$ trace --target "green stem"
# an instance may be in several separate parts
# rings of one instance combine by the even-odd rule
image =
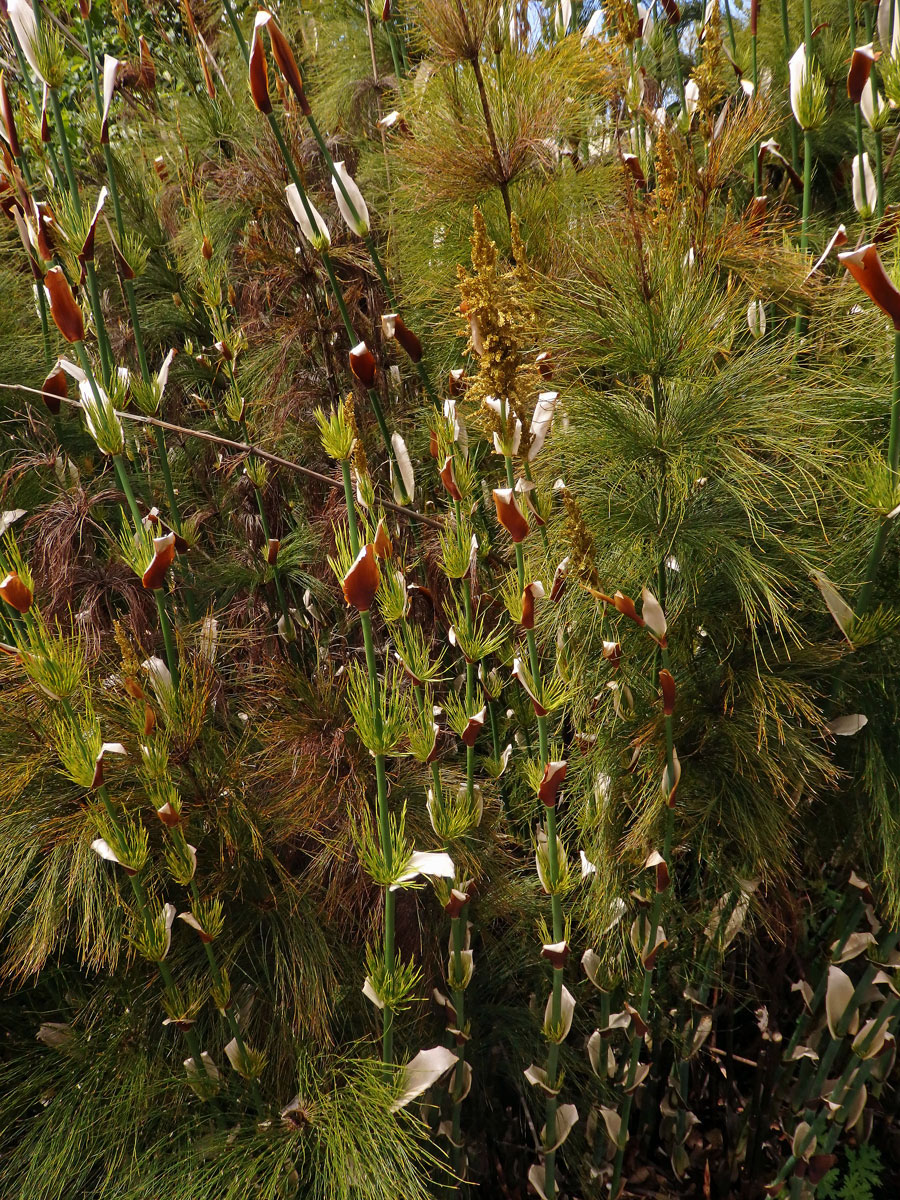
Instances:
[[[274,114],[270,113],[266,116],[292,181],[297,189],[310,221],[314,223],[303,183],[296,169],[292,155],[285,141],[279,124]],[[338,282],[331,257],[326,249],[322,249],[321,256],[331,289],[338,307],[351,347],[359,341],[349,316],[342,290]],[[389,432],[377,392],[374,388],[366,390],[389,459],[395,470],[395,477],[399,478]],[[338,176],[334,174],[334,178],[343,186]],[[403,492],[402,479],[399,486]]]
[[[167,663],[174,687],[177,691],[179,684],[179,665],[175,643],[162,589],[157,589],[153,593],[158,613],[159,621],[163,637]]]
[[[133,280],[125,279],[123,285],[132,325],[136,351],[142,379],[146,385],[152,382],[145,348]],[[181,517],[172,479],[164,433],[161,428],[156,427],[155,432],[158,455],[173,524],[176,532],[181,533]],[[115,223],[120,246],[125,242],[125,230],[118,187],[112,153],[108,142],[102,145],[105,161],[108,187],[113,208]],[[88,51],[88,56],[97,115],[102,115],[102,102],[90,14],[83,21]],[[188,592],[188,603],[192,608],[192,598]]]
[[[550,890],[552,930],[554,942],[559,943],[565,939],[565,926],[561,898],[558,891],[559,879],[559,845],[556,810],[555,806],[545,806],[546,818],[548,869]],[[554,1027],[558,1027],[561,1017],[563,978],[564,968],[553,966],[550,1021]],[[556,1120],[558,1101],[556,1095],[548,1095],[546,1100],[545,1121],[546,1145],[551,1146],[556,1142]],[[548,1200],[556,1200],[556,1150],[546,1150],[545,1155],[545,1192]],[[525,630],[530,670],[536,689],[541,690],[540,664],[533,630]],[[550,1087],[557,1088],[559,1066],[559,1044],[552,1040],[548,1046],[546,1070]],[[549,733],[547,716],[537,716],[541,764],[545,767],[549,761]],[[524,552],[521,543],[515,543],[515,553],[519,588],[524,592],[525,582]],[[516,490],[512,458],[507,455],[505,461],[507,487]]]
[[[85,269],[91,306],[97,338],[104,383],[108,386],[112,376],[112,355],[101,307],[99,287],[93,262],[88,260],[85,264]],[[75,212],[80,220],[83,213],[77,178],[72,160],[61,107],[56,88],[49,88],[48,91],[54,120],[61,148],[69,192]]]
[[[289,609],[283,587],[280,571],[276,562],[272,567],[273,578],[275,585],[280,609],[285,622],[286,632],[290,629],[292,624]],[[253,483],[254,492],[263,535],[267,545],[271,539],[271,535],[261,490]],[[242,417],[238,423],[245,443],[252,443],[246,424],[246,420]],[[234,371],[232,366],[231,371],[232,383],[236,386]]]
[[[117,476],[122,490],[125,495],[136,532],[142,528],[142,519],[131,484],[126,463],[121,455],[113,455],[113,461]]]
[[[754,100],[758,97],[759,76],[758,71],[758,37],[755,31],[751,36],[751,62],[752,78],[754,89]],[[761,196],[761,165],[759,159],[759,141],[754,144],[753,156],[754,168],[754,196]]]
[[[781,0],[781,13],[785,52],[785,62],[789,61],[792,56],[792,50],[788,11],[788,0]],[[798,128],[795,121],[791,119],[790,126],[792,157],[792,165],[795,171],[799,171],[799,149]]]
[[[48,92],[53,116],[59,138],[68,189],[76,213],[79,218],[83,215],[77,179],[74,170],[64,124],[62,112],[56,88],[49,88]]]
[[[365,235],[364,240],[388,302],[393,310],[398,310],[399,306],[380,257],[371,232]],[[436,407],[440,407],[440,402],[424,362],[421,358],[414,365],[424,389],[429,398]]]
[[[339,189],[354,219],[358,221],[360,216],[352,199],[349,194],[343,181],[335,168],[334,161],[326,142],[313,116],[308,114],[306,120],[316,141],[332,179]],[[398,308],[397,302],[371,233],[368,231],[362,236],[377,274],[389,303],[394,310]],[[433,403],[439,403],[424,363],[420,361],[415,366],[425,389]]]
[[[231,1003],[224,1010],[224,1016],[243,1060],[247,1060],[246,1045]],[[203,940],[203,945],[214,986],[221,995],[223,979],[215,952],[211,942]],[[250,1079],[251,1094],[257,1111],[261,1114],[263,1110],[263,1103],[257,1080],[255,1077]],[[200,896],[196,881],[192,878],[190,882],[190,893],[194,908],[200,902]],[[178,828],[182,843],[186,841],[179,825]]]
[[[851,1053],[848,1062],[833,1089],[832,1095],[841,1096],[841,1108],[832,1120],[838,1120],[842,1114],[846,1120],[846,1114],[859,1090],[865,1083],[874,1065],[875,1059],[866,1060],[861,1057],[879,1031],[879,1027],[890,1020],[900,1000],[892,996],[883,1006],[878,1023],[872,1028],[855,1053]],[[768,1190],[771,1192],[790,1175],[796,1164],[811,1144],[814,1137],[819,1138],[827,1126],[828,1112],[820,1112],[811,1123],[810,1131],[797,1147],[797,1154],[792,1153],[779,1170],[773,1183]],[[857,1068],[852,1087],[847,1087],[853,1068]],[[836,1133],[831,1144],[836,1140]]]
[[[493,754],[494,761],[499,763],[501,757],[499,731],[495,703],[490,697],[487,701],[488,713],[490,723]]]
[[[227,18],[234,32],[243,56],[245,62],[249,60],[249,49],[246,40],[238,22],[234,8],[231,0],[225,0],[225,10]]]
[[[385,23],[395,75],[398,86],[398,91],[400,91],[402,86],[401,82],[403,74],[398,54],[398,50],[394,31],[392,27],[392,22],[389,21]]]
[[[806,252],[808,245],[808,231],[811,203],[812,150],[810,133],[804,129],[803,138],[804,146],[803,169],[803,184],[802,217],[800,247],[802,253]]]
[[[19,67],[20,73],[24,81],[35,117],[39,121],[42,108],[40,99],[32,81],[29,66],[22,50],[14,28],[11,22],[6,22],[6,28],[14,48]],[[51,165],[51,169],[57,188],[61,191],[65,190],[64,177],[52,146],[48,144],[47,148]]]
[[[862,166],[862,157],[864,150],[862,119],[860,105],[855,103],[854,109],[857,155],[860,160],[860,169]],[[857,40],[856,0],[848,0],[848,16],[851,46],[856,47]]]
[[[454,1070],[455,1083],[452,1096],[451,1129],[451,1164],[456,1175],[461,1173],[463,1160],[461,1144],[461,1111],[462,1105],[461,1092],[464,1084],[465,1040],[458,1040],[457,1048],[457,1065]],[[455,971],[458,979],[462,977],[462,956],[465,935],[467,906],[463,906],[459,916],[451,919],[451,940]],[[453,1004],[456,1011],[456,1028],[462,1031],[465,1029],[465,994],[464,989],[459,988],[452,991]]]
[[[894,345],[892,393],[888,457],[888,464],[895,483],[900,469],[900,332],[894,332]],[[856,607],[856,615],[858,619],[867,612],[871,603],[879,565],[885,548],[890,521],[884,516],[880,521],[866,567],[866,581],[861,591]]]
[[[174,527],[177,533],[181,533],[181,524],[180,513],[175,493],[168,457],[168,452],[163,430],[158,426],[154,426],[157,454],[163,476],[166,494],[168,499]]]
[[[45,370],[49,371],[52,361],[50,337],[50,329],[48,317],[46,296],[40,279],[35,279],[35,290],[37,296],[44,351]],[[23,149],[19,157],[15,161],[21,172],[27,188],[31,192],[34,186],[28,162]],[[35,271],[41,271],[32,252],[31,257]],[[13,32],[11,23],[8,31]]]
[[[876,214],[879,219],[884,216],[884,178],[883,155],[883,139],[881,130],[875,130],[874,135],[876,191],[877,198],[876,203]]]
[[[146,927],[150,925],[147,894],[138,874],[128,874],[130,885],[142,924]],[[164,986],[175,1006],[180,1007],[180,997],[179,990],[166,961],[162,960],[155,963]],[[118,818],[105,785],[98,787],[98,794],[110,821],[116,830],[120,830]],[[201,1064],[201,1048],[195,1032],[192,1028],[185,1032],[185,1038],[198,1069]],[[71,708],[64,704],[71,718],[72,714]]]
[[[380,682],[375,653],[371,614],[365,611],[360,613],[374,725],[377,739],[381,738],[383,727],[381,711]],[[375,757],[377,798],[377,821],[382,854],[389,871],[392,864],[392,849],[389,816],[385,756],[379,753]],[[383,941],[385,969],[390,974],[395,968],[395,893],[385,887],[384,896],[384,934]],[[360,551],[360,542],[349,462],[345,458],[341,462],[342,479],[349,525],[351,550],[355,557]],[[386,1005],[383,1010],[382,1057],[386,1064],[393,1063],[393,1011]]]
[[[277,119],[273,113],[268,113],[267,119],[291,179],[297,189],[309,220],[315,225],[304,184],[297,170]],[[359,340],[354,330],[327,249],[323,249],[321,254],[331,288],[352,347]],[[335,172],[333,159],[313,117],[309,115],[307,119],[331,175],[336,182],[352,214],[359,215],[339,175]],[[368,396],[390,461],[395,469],[395,478],[400,479],[386,422],[377,392],[368,388]],[[245,61],[249,61],[249,51],[235,14],[231,0],[225,0],[226,14],[238,41]],[[365,239],[374,265],[388,296],[392,295],[380,260],[370,235]],[[416,368],[431,398],[436,402],[436,396],[424,365],[421,361]],[[398,486],[405,497],[405,490],[401,479]]]
[[[802,255],[806,256],[808,245],[808,231],[811,201],[812,155],[810,133],[804,129],[803,138],[804,147],[803,166],[803,188],[800,251]],[[798,340],[804,333],[806,326],[806,318],[801,311],[797,316],[795,322],[795,335]]]
[[[815,989],[809,1007],[809,1013],[804,1009],[795,1026],[794,1030],[782,1056],[784,1062],[791,1061],[794,1050],[801,1040],[814,1017],[824,996],[827,985],[827,970],[822,972]],[[854,904],[846,903],[839,916],[838,936],[834,944],[833,955],[837,957],[864,911],[864,907],[860,901]]]
[[[174,638],[162,590],[156,589],[154,594],[166,655],[167,664],[176,690],[179,683],[179,664]],[[142,528],[141,516],[131,484],[126,460],[120,455],[113,455],[113,461],[120,485],[125,495],[136,531]]]
[[[625,1098],[622,1109],[621,1142],[617,1149],[610,1194],[616,1195],[622,1172],[632,1105],[632,1095],[629,1091]],[[652,949],[655,945],[660,921],[664,893],[656,891],[651,906],[647,946]],[[665,829],[662,856],[666,863],[670,866],[674,829],[674,810],[667,798],[665,810]],[[656,963],[645,970],[639,1011],[642,1020],[646,1025],[649,1013],[652,983]],[[673,717],[665,716],[667,773],[670,782],[674,780],[674,746]],[[632,1087],[635,1081],[642,1039],[633,1035],[631,1052],[626,1077],[626,1088]],[[660,649],[663,669],[670,670],[670,659],[667,647]]]

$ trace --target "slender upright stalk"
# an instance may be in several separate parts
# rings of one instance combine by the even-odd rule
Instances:
[[[52,360],[50,341],[50,333],[46,298],[43,287],[37,275],[40,271],[32,251],[30,255],[33,273],[37,279],[34,290],[37,298],[39,314],[41,323],[44,354],[45,369],[49,371]],[[34,183],[27,158],[23,148],[21,154],[14,159],[22,175],[29,193],[33,193]],[[13,32],[13,28],[10,23],[8,31]]]
[[[229,996],[229,1001],[224,1007],[224,1016],[243,1062],[248,1060],[246,1044],[234,1011],[233,1001]],[[217,995],[221,996],[223,987],[223,975],[212,943],[205,936],[202,941],[213,986]],[[177,846],[183,858],[189,857],[189,852],[183,826],[180,821],[177,825],[165,827],[171,839]],[[253,1077],[249,1080],[251,1093],[256,1108],[259,1113],[263,1113],[263,1104],[257,1079]],[[188,891],[193,909],[199,906],[201,898],[195,877],[191,877],[188,887]]]
[[[879,128],[873,131],[875,158],[876,202],[876,214],[879,219],[883,217],[885,208],[884,193],[883,133]]]
[[[477,55],[470,60],[478,91],[487,134],[498,177],[498,184],[508,222],[511,226],[512,211],[506,172],[500,152],[483,76],[480,60]]]
[[[811,136],[809,131],[804,130],[803,137],[804,150],[803,155],[803,184],[802,217],[800,245],[801,252],[806,253],[808,246],[808,232],[811,202],[812,149]]]
[[[894,345],[892,393],[888,457],[888,464],[895,483],[900,473],[900,332],[894,332]],[[884,551],[891,521],[886,517],[881,517],[866,567],[866,579],[855,608],[855,615],[860,618],[870,607],[880,562]]]
[[[140,529],[142,524],[142,519],[131,484],[126,463],[121,455],[113,455],[113,462],[119,482],[126,499],[136,531]]]
[[[267,113],[267,120],[291,179],[297,189],[311,223],[315,224],[309,205],[304,184],[297,169],[291,152],[287,145],[277,118],[274,113]],[[323,248],[320,252],[332,292],[336,301],[351,347],[359,341],[354,330],[347,310],[342,291],[334,271],[332,260],[327,248]],[[392,466],[401,491],[405,495],[389,434],[377,391],[373,387],[367,391],[388,458]],[[249,61],[249,50],[231,1],[225,0],[225,12],[237,39],[245,61]],[[311,127],[324,154],[332,175],[346,196],[342,182],[334,171],[333,161],[314,121],[309,117]],[[351,199],[347,198],[351,211],[356,211]],[[420,375],[424,369],[420,363]]]
[[[156,589],[153,594],[156,605],[165,648],[167,664],[172,678],[173,685],[177,690],[179,683],[179,666],[172,628],[165,602],[164,592],[160,589]]]
[[[380,738],[382,733],[380,682],[375,654],[371,615],[367,610],[360,614],[376,737]],[[377,821],[382,854],[389,871],[392,864],[392,845],[390,831],[385,756],[381,753],[375,753],[377,800]],[[395,893],[388,888],[384,889],[384,919],[383,948],[385,968],[388,975],[393,972],[395,965]],[[355,557],[361,549],[349,460],[341,459],[342,479],[349,526],[351,552]],[[393,1012],[388,1004],[383,1008],[382,1057],[386,1064],[393,1063]]]
[[[625,1086],[626,1092],[621,1113],[621,1137],[614,1162],[610,1195],[617,1196],[622,1174],[637,1071],[642,1039],[633,1035]],[[672,712],[664,712],[667,792],[665,799],[665,817],[662,856],[670,872],[674,830],[674,791],[676,783],[674,740],[674,718]],[[651,957],[649,966],[645,964],[639,1011],[643,1025],[648,1023],[652,985],[656,958],[655,949],[664,900],[669,891],[656,888],[651,905],[646,946]],[[651,378],[652,409],[659,447],[664,413],[664,395],[658,376],[654,374]],[[660,479],[657,508],[658,531],[661,537],[667,519],[668,505],[665,474]],[[657,586],[659,604],[665,607],[666,599],[665,560],[659,562]],[[672,676],[667,638],[659,640],[661,672]]]
[[[93,261],[86,261],[85,269],[91,308],[95,326],[104,384],[109,385],[113,372],[112,353],[103,315],[98,281]],[[83,213],[77,177],[75,173],[71,155],[61,107],[56,89],[49,87],[48,92],[54,121],[62,153],[69,193],[75,212],[80,219]]]
[[[790,59],[793,53],[788,12],[788,0],[781,0],[781,12],[786,64]],[[792,165],[795,171],[799,171],[799,147],[798,128],[795,120],[790,120],[791,156]]]
[[[75,173],[57,92],[56,88],[49,88],[48,91],[52,114],[59,138],[68,189],[76,214],[80,217],[82,213],[78,181]]]
[[[803,186],[800,249],[801,253],[805,258],[808,248],[808,233],[811,198],[812,152],[810,131],[803,130]],[[801,338],[806,328],[806,319],[802,311],[797,314],[795,321],[795,335],[797,339]]]
[[[128,306],[141,376],[144,384],[151,384],[151,375],[147,358],[133,279],[123,279],[122,284]],[[173,483],[164,432],[158,426],[155,431],[158,459],[174,528],[180,535],[182,526],[180,510]],[[125,241],[125,230],[115,169],[111,149],[107,141],[102,146],[106,168],[107,182],[112,204],[117,234],[121,246]],[[102,115],[102,101],[90,13],[83,19],[95,104],[98,115]],[[187,597],[189,604],[193,602],[188,591]]]
[[[164,643],[167,664],[175,689],[179,683],[179,661],[173,633],[162,589],[155,589],[153,593]],[[127,463],[122,455],[114,455],[113,460],[119,482],[125,495],[136,531],[141,528],[141,517],[130,481]]]
[[[626,1074],[626,1093],[621,1112],[621,1140],[615,1158],[610,1195],[616,1195],[622,1174],[629,1124],[633,1102],[633,1094],[629,1089],[634,1086],[642,1041],[640,1037],[634,1036],[632,1040],[632,1046]],[[660,922],[664,892],[656,891],[652,900],[646,945],[652,949],[655,945]],[[645,968],[639,1010],[641,1020],[646,1026],[649,1013],[652,985],[655,968],[655,964]],[[666,803],[664,838],[662,856],[666,863],[670,864],[674,830],[674,810],[671,804]],[[665,719],[667,768],[669,781],[675,780],[672,718],[668,715]],[[663,669],[670,670],[668,649],[662,651]]]
[[[855,130],[857,153],[861,168],[864,149],[862,119],[860,104],[854,104]],[[856,0],[848,0],[848,16],[851,46],[856,47],[857,41]]]
[[[350,211],[355,217],[359,216],[354,203],[340,175],[335,168],[334,161],[326,142],[312,113],[306,115],[307,123],[314,137],[334,183],[340,191]],[[363,239],[379,279],[389,303],[396,310],[398,304],[370,230],[364,235]],[[433,403],[437,404],[438,400],[424,363],[421,359],[415,366],[425,389]]]
[[[41,111],[41,102],[32,80],[29,66],[23,52],[12,22],[6,22],[6,30],[13,46],[21,75],[24,81],[33,112],[38,119]],[[52,145],[48,145],[47,148],[51,166],[51,171],[58,190],[65,191],[65,180]]]
[[[759,80],[758,63],[758,12],[759,0],[751,0],[750,30],[751,36],[751,70],[754,101],[758,99]],[[759,142],[755,142],[753,153],[754,173],[754,196],[760,196],[762,191],[761,184],[761,167],[759,153]],[[850,0],[851,5],[854,0]]]
[[[161,590],[156,590],[154,593],[166,654],[167,665],[174,684],[177,689],[179,677],[178,657],[170,621]],[[142,526],[142,518],[131,483],[127,462],[122,454],[113,454],[112,458],[117,477],[127,502],[135,530],[139,531]],[[98,386],[83,342],[75,342],[76,352],[93,391],[96,402],[100,405],[100,396]]]
[[[146,928],[150,927],[147,895],[139,874],[127,872],[134,900],[142,925]],[[118,814],[110,798],[106,784],[102,783],[95,789],[112,828],[121,838],[121,825]],[[174,1002],[179,1002],[179,991],[166,960],[158,960],[156,964],[158,972],[165,988]],[[201,1058],[201,1049],[194,1029],[188,1029],[184,1034],[195,1063],[199,1065]],[[76,718],[69,700],[63,698],[59,703],[72,726],[76,728]]]
[[[854,1098],[865,1084],[874,1065],[874,1059],[862,1059],[863,1055],[882,1027],[891,1019],[900,1001],[893,995],[883,1006],[877,1022],[849,1058],[832,1091],[832,1095],[841,1098],[841,1108],[837,1115],[845,1118]],[[800,1159],[812,1144],[813,1138],[819,1138],[826,1130],[829,1118],[828,1110],[824,1109],[810,1122],[811,1128],[779,1170],[768,1191],[773,1192],[776,1186],[786,1180]],[[836,1140],[836,1131],[829,1140],[829,1148]],[[832,1045],[840,1048],[841,1043],[836,1038]],[[854,1080],[850,1084],[851,1074]]]
[[[546,804],[544,808],[546,820],[548,873],[550,888],[552,935],[555,944],[565,941],[565,925],[559,888],[560,878],[560,850],[557,829],[556,805]],[[562,996],[564,965],[553,965],[550,1007],[550,1024],[555,1028],[559,1028],[562,1012]],[[548,1092],[546,1100],[545,1143],[548,1148],[555,1145],[557,1133],[557,1096]],[[530,672],[536,689],[541,689],[541,672],[534,631],[528,628],[525,633]],[[549,1089],[556,1091],[559,1077],[559,1041],[553,1040],[548,1044],[546,1072]],[[556,1200],[556,1149],[546,1149],[545,1154],[545,1192],[548,1200]],[[546,768],[550,761],[548,720],[546,715],[538,715],[537,719],[541,765]],[[522,594],[526,586],[524,554],[521,542],[514,545],[519,589]],[[507,486],[515,492],[515,479],[512,457],[507,454],[504,458]]]
[[[398,90],[402,95],[402,84],[403,72],[395,34],[392,21],[388,20],[385,24],[385,28],[387,33],[394,70],[395,77],[397,81]]]
[[[265,505],[261,491],[254,482],[253,487],[263,535],[267,545],[271,539],[270,529],[265,509]],[[290,615],[284,591],[279,568],[276,562],[273,566],[273,575],[280,608],[286,622],[290,625]],[[241,419],[240,424],[241,431],[245,442],[251,443],[245,420]]]

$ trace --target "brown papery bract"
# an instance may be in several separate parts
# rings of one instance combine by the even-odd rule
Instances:
[[[61,407],[61,401],[68,398],[68,377],[61,366],[57,366],[47,375],[43,383],[41,391],[42,397],[47,408],[54,415],[58,415]]]
[[[371,607],[379,584],[380,574],[373,544],[365,544],[352,565],[342,580],[342,589],[346,602],[360,611],[368,611]]]
[[[171,532],[162,537],[153,539],[154,552],[153,557],[142,577],[142,586],[148,590],[157,590],[163,587],[166,573],[174,561],[175,555],[175,534]]]
[[[253,101],[257,109],[265,115],[270,114],[274,109],[269,95],[268,74],[265,51],[258,24],[254,30],[253,38],[251,44],[248,68],[249,74],[249,87]]]
[[[281,73],[293,92],[304,115],[310,115],[311,111],[305,92],[300,71],[295,59],[291,46],[275,20],[271,18],[267,24],[273,55]]]
[[[25,614],[30,610],[33,600],[32,592],[16,573],[8,573],[0,583],[0,598],[21,614]]]
[[[6,84],[5,72],[0,70],[0,114],[3,120],[10,151],[17,160],[21,154],[21,150],[18,138],[13,109],[10,100]]]
[[[43,281],[49,295],[51,315],[61,335],[70,343],[83,341],[85,333],[83,316],[61,267],[50,268]]]
[[[519,508],[512,489],[507,488],[493,490],[493,496],[498,519],[500,523],[509,534],[513,542],[519,543],[529,534],[529,524]]]
[[[892,321],[895,331],[900,332],[900,292],[889,277],[874,244],[871,243],[856,250],[846,252],[838,255],[839,262],[846,268],[860,287],[869,297]]]

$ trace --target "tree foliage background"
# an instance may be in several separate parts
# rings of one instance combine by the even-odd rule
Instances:
[[[810,1],[742,7],[425,0],[277,5],[6,0],[1,25],[0,386],[0,1194],[12,1200],[245,1197],[598,1196],[862,1195],[896,1174],[894,1069],[900,891],[900,794],[896,513],[900,510],[900,338],[895,105],[900,102],[900,8]]]

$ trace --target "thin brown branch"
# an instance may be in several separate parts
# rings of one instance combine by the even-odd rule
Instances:
[[[331,488],[340,486],[339,480],[269,452],[253,444],[223,437],[219,435],[178,425],[161,419],[140,414],[116,410],[116,415],[121,419],[152,426],[184,436],[200,439],[260,458],[273,464],[321,483]],[[379,503],[388,510],[436,529],[443,529],[443,523],[439,520],[385,499],[380,499]],[[0,388],[42,396],[41,390],[18,384],[0,383]],[[72,407],[81,408],[80,401],[65,397],[64,402]]]
[[[508,221],[511,227],[512,212],[507,180],[497,140],[485,86],[479,58],[476,56],[471,59],[471,63],[478,89],[488,137],[498,174],[498,184],[502,197]]]

